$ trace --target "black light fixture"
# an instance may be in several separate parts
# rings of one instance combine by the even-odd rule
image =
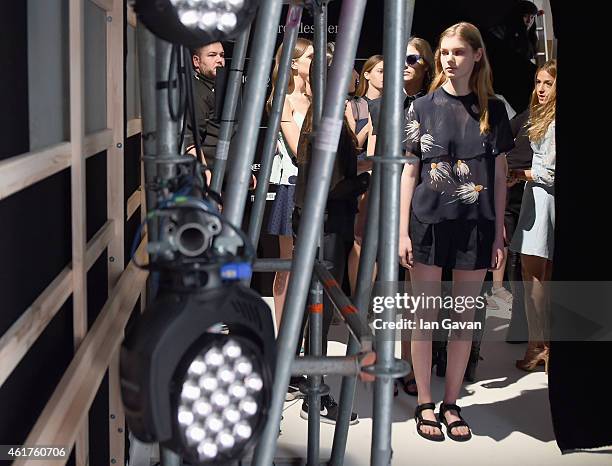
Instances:
[[[156,35],[169,42],[195,48],[213,42],[235,38],[252,20],[259,0],[135,0],[134,9],[144,24]]]
[[[176,452],[192,464],[209,465],[225,465],[240,458],[255,444],[266,422],[275,362],[275,344],[273,324],[269,307],[256,293],[238,282],[224,283],[211,279],[211,286],[201,292],[162,292],[151,306],[128,331],[121,352],[121,388],[128,426],[137,439],[146,442],[156,442]],[[220,334],[221,323],[227,330]]]

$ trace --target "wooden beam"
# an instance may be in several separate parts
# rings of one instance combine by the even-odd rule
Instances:
[[[122,0],[112,0],[112,8],[108,11],[106,55],[107,59],[107,128],[113,128],[113,144],[107,152],[107,218],[114,220],[114,235],[109,245],[108,284],[110,294],[115,287],[124,269],[124,220],[125,216],[124,179],[125,116],[124,87],[124,41],[125,37],[124,18],[126,11]],[[115,350],[109,349],[109,381],[109,391],[108,400],[109,411],[112,415],[109,421],[109,456],[113,464],[125,464],[125,419],[119,381],[119,359],[116,345]],[[143,285],[132,284],[137,292]],[[130,312],[134,304],[129,308]]]
[[[72,236],[72,279],[73,301],[73,339],[75,351],[79,348],[87,333],[87,279],[85,262],[86,248],[86,191],[84,125],[84,2],[80,0],[69,0],[69,50],[70,124],[71,146],[71,214]],[[89,427],[86,421],[78,432],[75,449],[76,466],[87,466],[89,459]]]
[[[110,148],[113,143],[113,130],[108,128],[85,136],[84,143],[84,148],[83,148],[85,157],[88,158]]]
[[[128,138],[142,132],[142,122],[141,118],[135,118],[127,121],[127,136]]]
[[[72,292],[72,264],[70,264],[56,277],[38,297],[23,313],[20,317],[0,338],[0,360],[2,364],[0,368],[0,387],[3,384],[56,314]],[[88,243],[86,257],[86,267],[88,271],[110,242],[112,232],[112,221],[107,221]]]
[[[126,216],[126,220],[129,220],[140,206],[141,204],[141,189],[140,187],[128,198],[127,203]]]
[[[117,351],[123,339],[125,327],[138,297],[140,288],[144,285],[148,272],[138,268],[132,262],[127,267],[85,339],[82,343],[24,444],[29,445],[73,445],[95,397],[101,382],[112,358]],[[40,461],[31,459],[18,459],[12,466],[40,466]],[[144,260],[146,248],[144,239],[136,254],[140,262]],[[62,465],[68,461],[68,456],[63,460],[46,463]]]
[[[47,287],[39,296],[22,314],[0,338],[0,376],[0,387],[3,384],[65,302],[72,292],[72,271],[71,267],[66,267]]]
[[[0,161],[0,200],[5,198],[55,174],[71,166],[72,147],[70,142],[63,142],[53,146],[19,155]],[[112,130],[105,129],[85,137],[84,146],[85,157],[89,157],[107,149],[112,143]]]
[[[71,144],[67,141],[44,149],[19,155],[0,161],[0,200],[28,187],[69,167],[71,160]]]
[[[87,245],[86,256],[85,261],[87,270],[89,270],[109,244],[112,238],[114,226],[112,220],[108,220],[92,238]]]
[[[100,8],[107,12],[111,11],[113,6],[113,0],[89,0],[93,3]]]

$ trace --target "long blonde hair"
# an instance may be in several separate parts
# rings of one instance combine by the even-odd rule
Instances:
[[[365,62],[362,68],[359,79],[359,84],[355,92],[355,97],[362,97],[366,94],[369,85],[369,81],[365,79],[365,72],[370,73],[375,66],[379,63],[383,61],[383,55],[373,55]]]
[[[537,82],[537,76],[543,70],[553,77],[554,81],[548,97],[546,101],[543,105],[539,104],[537,92],[537,88],[535,85],[531,96],[530,105],[530,113],[528,125],[528,136],[531,141],[539,141],[544,137],[549,126],[555,120],[556,108],[556,86],[557,70],[556,59],[551,59],[538,68],[535,75],[534,82]]]
[[[419,52],[420,56],[423,61],[426,68],[426,74],[423,83],[423,88],[426,92],[428,90],[432,81],[434,74],[434,63],[435,59],[430,44],[424,39],[417,37],[412,37],[409,41],[407,45],[415,48]]]
[[[442,40],[447,37],[457,36],[471,47],[474,52],[481,48],[483,52],[481,59],[475,63],[469,82],[470,89],[477,95],[480,112],[480,133],[484,134],[488,133],[490,129],[489,122],[488,99],[494,97],[491,70],[487,56],[485,46],[481,35],[479,31],[473,24],[465,22],[460,22],[448,28],[441,34],[438,46],[435,55],[436,75],[430,87],[431,92],[442,86],[448,79],[444,73],[441,62],[441,54],[440,49]]]
[[[268,112],[271,110],[272,102],[278,76],[281,57],[282,53],[283,45],[281,44],[278,49],[275,56],[275,62],[272,74],[271,83],[271,91],[268,99],[266,105]],[[292,60],[296,60],[303,56],[306,51],[312,44],[310,40],[303,38],[298,38],[293,49]],[[295,83],[293,74],[290,69],[289,76],[287,94],[291,94],[295,88]]]

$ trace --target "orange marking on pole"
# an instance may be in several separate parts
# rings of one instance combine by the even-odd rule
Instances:
[[[341,311],[344,314],[354,314],[358,313],[358,311],[356,307],[352,305],[347,305],[342,308]]]
[[[308,306],[310,314],[311,313],[322,313],[323,311],[323,305],[322,303],[318,303],[316,304],[312,304]]]
[[[339,286],[338,282],[334,279],[330,279],[323,282],[323,286],[327,288],[339,287]]]

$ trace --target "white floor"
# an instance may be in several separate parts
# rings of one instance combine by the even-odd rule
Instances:
[[[467,443],[457,443],[447,439],[441,443],[428,442],[417,435],[413,415],[417,399],[401,392],[394,402],[393,411],[394,415],[392,440],[393,465],[519,465],[523,466],[566,465],[612,465],[611,452],[561,454],[554,440],[548,396],[547,377],[543,370],[529,374],[514,368],[514,362],[523,356],[525,345],[511,345],[501,341],[488,341],[482,343],[481,354],[484,358],[479,364],[476,383],[465,385],[458,403],[463,409],[462,413],[471,426],[474,437]],[[373,385],[361,383],[358,387],[354,407],[361,421],[350,428],[344,465],[349,466],[370,465]],[[306,458],[307,422],[299,417],[301,401],[285,404],[276,458]],[[331,328],[329,349],[330,355],[345,355],[346,330],[342,324]],[[487,332],[505,332],[509,316],[508,310],[502,310],[488,313],[492,318],[487,325]],[[330,455],[334,429],[331,425],[321,423],[321,461],[327,461]],[[432,375],[432,389],[438,402],[442,399],[444,379]],[[328,376],[325,381],[330,385],[334,398],[339,398],[340,377]],[[396,355],[399,356],[399,342],[396,347]],[[272,299],[265,300],[272,305]]]

